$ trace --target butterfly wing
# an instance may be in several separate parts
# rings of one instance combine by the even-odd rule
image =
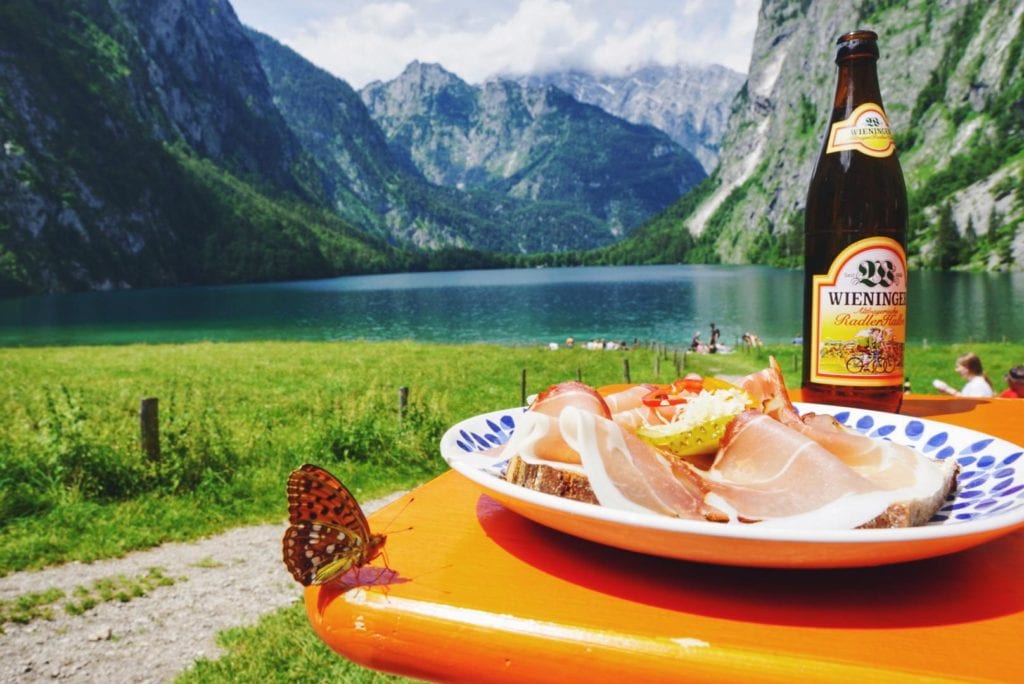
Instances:
[[[340,480],[319,466],[306,464],[291,473],[288,480],[287,489],[289,505],[289,519],[292,524],[302,521],[312,522],[323,521],[353,531],[365,539],[370,535],[369,525],[363,512],[355,498]]]
[[[308,464],[290,473],[287,486],[290,525],[283,538],[283,552],[284,562],[295,579],[304,585],[323,583],[352,568],[363,566],[378,554],[384,543],[384,535],[371,535],[368,523],[358,503],[346,487],[335,477],[320,467]]]
[[[285,563],[294,578],[305,586],[324,583],[354,567],[359,567],[367,562],[367,541],[349,530],[322,523],[299,522],[290,526],[286,532],[283,543]]]

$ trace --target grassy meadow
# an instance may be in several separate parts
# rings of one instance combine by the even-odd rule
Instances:
[[[702,374],[741,375],[765,366],[769,353],[777,356],[791,387],[799,386],[799,349],[788,345],[726,355],[687,354],[657,345],[642,345],[628,352],[394,342],[258,342],[0,349],[0,574],[74,560],[91,561],[171,541],[193,539],[243,524],[285,520],[285,479],[302,462],[320,463],[342,478],[358,498],[365,500],[425,481],[447,468],[435,448],[446,427],[473,414],[520,404],[524,370],[528,395],[559,381],[578,378],[595,386],[623,382],[627,368],[632,382],[674,380],[677,365]],[[227,631],[221,639],[229,655],[217,661],[202,661],[182,677],[187,681],[282,681],[316,671],[323,680],[390,682],[390,678],[364,671],[332,654],[307,627],[301,605],[266,616],[257,626]],[[908,348],[906,369],[915,392],[932,393],[932,377],[962,386],[953,369],[955,357],[966,351],[978,352],[999,392],[1007,367],[1024,362],[1024,344],[976,343]],[[140,447],[139,404],[143,397],[159,398],[160,458],[147,458]],[[408,402],[399,421],[399,390],[408,387]]]
[[[284,483],[289,471],[305,461],[332,469],[361,500],[412,486],[445,470],[435,445],[448,425],[476,413],[520,404],[524,370],[528,394],[555,382],[579,377],[593,386],[624,381],[627,361],[632,382],[674,379],[677,362],[698,373],[736,375],[761,368],[771,352],[778,357],[791,387],[799,384],[798,350],[791,345],[727,355],[685,355],[660,345],[641,345],[629,352],[480,345],[344,342],[334,343],[266,342],[0,349],[0,574],[72,560],[90,561],[173,540],[187,540],[243,524],[284,519]],[[1007,367],[1024,361],[1024,345],[1003,342],[909,348],[906,369],[915,391],[932,393],[931,378],[940,377],[956,387],[962,383],[952,370],[955,357],[969,349],[979,353],[999,390]],[[138,408],[142,397],[159,398],[160,459],[145,458],[140,447]],[[399,387],[408,387],[408,402],[399,421]]]
[[[528,394],[577,375],[593,385],[622,382],[627,359],[632,380],[650,380],[658,367],[665,378],[674,377],[673,359],[643,348],[625,352],[389,343],[266,343],[171,345],[0,349],[0,574],[72,560],[90,561],[173,540],[191,539],[241,524],[284,519],[284,485],[288,472],[303,462],[320,463],[342,478],[358,498],[367,499],[422,482],[446,468],[435,448],[444,430],[455,421],[488,410],[520,404],[524,368]],[[159,398],[160,459],[145,458],[140,445],[139,404],[143,397]],[[740,354],[701,359],[690,354],[693,368],[706,369],[710,358],[719,372],[743,372],[750,359]],[[408,402],[398,422],[399,387],[408,387]]]

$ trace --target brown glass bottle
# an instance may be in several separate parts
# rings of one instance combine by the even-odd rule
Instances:
[[[883,109],[876,68],[878,56],[877,34],[861,29],[842,35],[837,42],[838,77],[832,112],[807,196],[805,220],[805,255],[802,395],[805,401],[898,412],[903,398],[903,358],[906,335],[906,241],[907,211],[906,190],[888,120]]]

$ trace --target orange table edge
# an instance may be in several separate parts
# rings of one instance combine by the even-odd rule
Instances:
[[[333,650],[366,667],[427,680],[487,682],[758,681],[943,681],[1024,681],[1024,660],[1018,642],[1024,631],[1024,531],[1019,530],[975,548],[942,557],[882,567],[832,570],[772,570],[718,566],[652,557],[599,545],[547,529],[503,508],[462,476],[449,471],[370,517],[375,532],[413,528],[390,534],[386,548],[388,570],[378,563],[340,581],[305,590],[307,613],[316,632]],[[990,433],[1017,444],[1024,442],[1024,402],[910,396],[902,412]]]

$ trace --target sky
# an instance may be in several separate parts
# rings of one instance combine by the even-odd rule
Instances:
[[[576,68],[617,75],[647,64],[714,63],[747,73],[760,0],[229,0],[242,23],[271,36],[358,89],[372,81],[394,79],[412,60],[437,63],[471,83],[481,83],[491,77]]]

